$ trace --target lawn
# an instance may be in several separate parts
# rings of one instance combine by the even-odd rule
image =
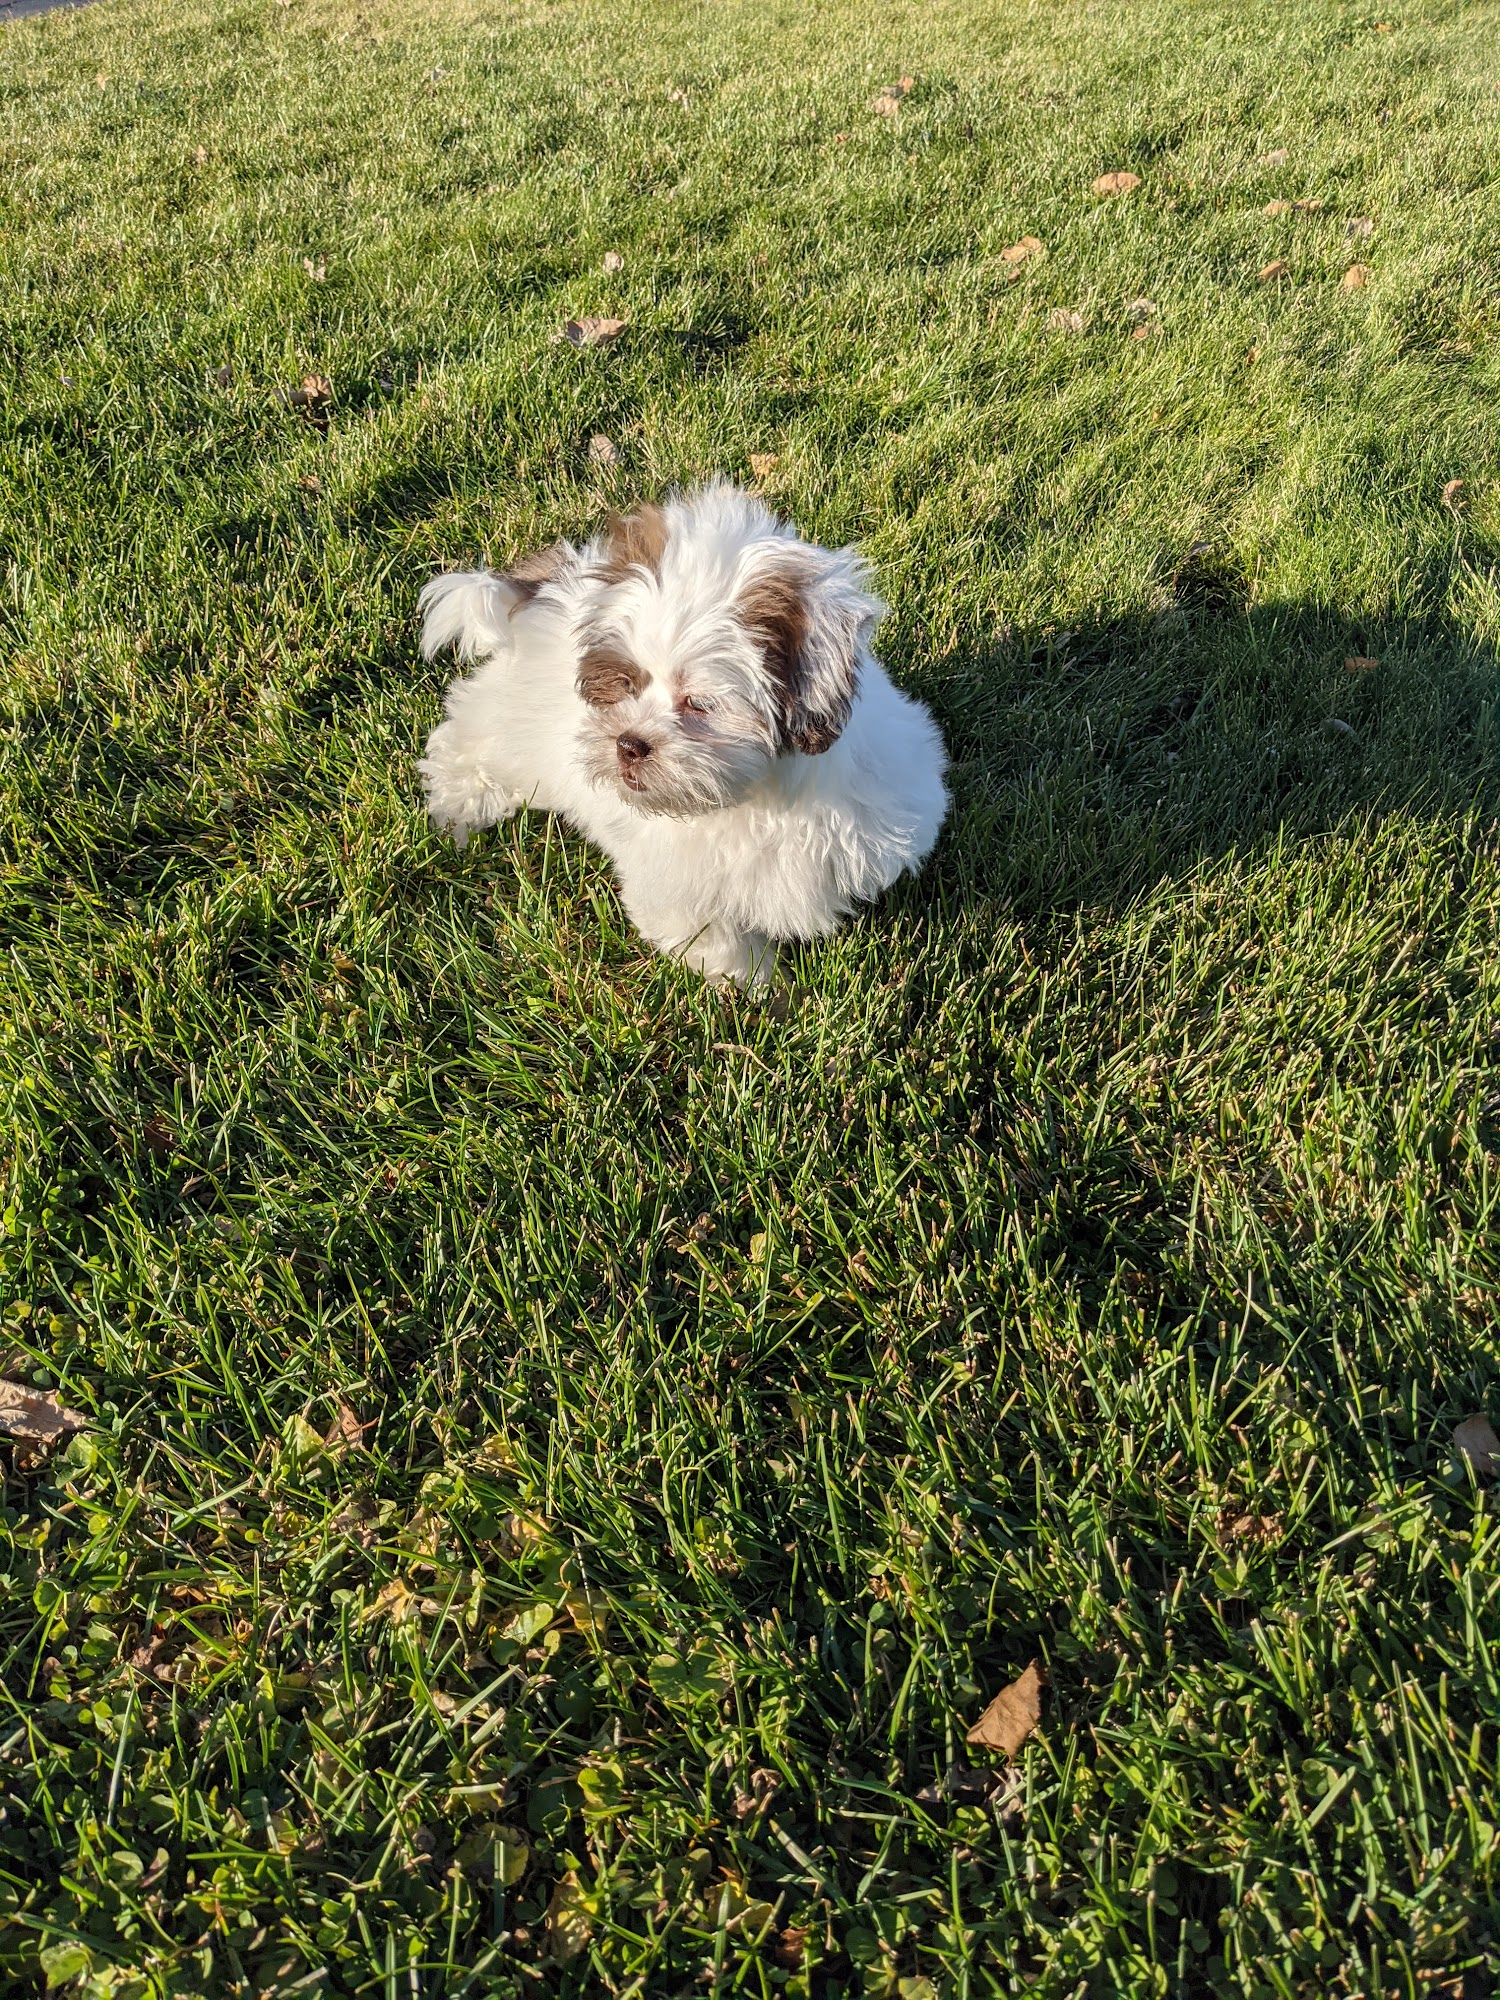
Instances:
[[[651,5],[593,0],[108,0],[0,30],[0,1369],[87,1419],[44,1457],[0,1444],[0,1990],[106,1996],[788,1995],[793,2000],[1335,1995],[1484,2000],[1500,1972],[1500,1545],[1493,1497],[1452,1441],[1461,1419],[1500,1412],[1500,858],[1495,837],[1500,561],[1500,9],[1330,0]],[[880,650],[948,735],[956,809],[934,860],[760,1001],[710,991],[632,936],[598,854],[524,815],[457,852],[425,826],[413,765],[444,682],[415,652],[415,595],[431,571],[585,534],[611,505],[716,471],[759,484],[812,535],[865,547],[893,609]],[[964,1733],[1033,1658],[1051,1682],[1012,1767]],[[580,351],[554,336],[580,313],[624,319],[614,343]]]

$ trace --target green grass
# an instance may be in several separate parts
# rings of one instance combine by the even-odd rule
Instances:
[[[56,1387],[91,1427],[30,1471],[1,1456],[0,1988],[118,1995],[631,1996],[1488,1996],[1500,1963],[1500,1551],[1493,1500],[1453,1458],[1454,1422],[1500,1403],[1500,865],[1493,824],[1500,541],[1500,119],[1494,6],[1187,3],[659,6],[109,1],[0,31],[0,1069],[5,1373]],[[747,479],[752,452],[804,530],[865,545],[893,606],[883,653],[941,717],[955,762],[955,816],[929,869],[799,964],[787,1007],[718,995],[641,949],[599,856],[543,820],[518,820],[457,853],[425,828],[411,766],[442,688],[414,652],[414,596],[431,570],[584,532],[611,502],[720,469]],[[1051,1671],[1042,1725],[996,1792],[961,1777],[965,1727],[1034,1655]],[[615,350],[577,353],[549,336],[582,311],[629,320]],[[323,424],[277,399],[311,373],[332,384]],[[358,1446],[321,1444],[343,1402],[367,1428]],[[917,81],[896,118],[867,108],[901,74]],[[1014,274],[999,253],[1028,233],[1046,247]],[[1121,200],[1089,192],[1117,167],[1143,177]]]

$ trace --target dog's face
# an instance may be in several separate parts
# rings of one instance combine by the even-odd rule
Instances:
[[[647,508],[613,521],[607,536],[583,551],[566,589],[577,596],[578,691],[588,710],[579,745],[589,775],[640,812],[681,816],[716,810],[739,800],[782,756],[823,754],[838,740],[855,699],[860,651],[883,607],[867,591],[858,558],[811,547],[791,536],[751,497],[720,487],[689,501]]]

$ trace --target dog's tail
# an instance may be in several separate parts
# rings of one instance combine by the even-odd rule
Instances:
[[[450,572],[433,578],[422,591],[417,605],[422,619],[421,652],[429,660],[451,645],[464,660],[482,660],[510,651],[510,619],[526,597],[505,578],[490,571]]]

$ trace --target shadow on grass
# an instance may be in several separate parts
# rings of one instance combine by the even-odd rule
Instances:
[[[944,901],[998,903],[1019,918],[1128,903],[1162,878],[1187,875],[1218,855],[1321,834],[1368,816],[1494,813],[1499,675],[1493,651],[1444,618],[1353,620],[1317,602],[1233,604],[1237,580],[1197,561],[1177,578],[1177,602],[1157,615],[998,635],[992,645],[954,653],[925,671],[893,649],[895,670],[939,715],[952,757],[955,809],[935,874]],[[919,903],[933,894],[930,875],[907,891]]]

